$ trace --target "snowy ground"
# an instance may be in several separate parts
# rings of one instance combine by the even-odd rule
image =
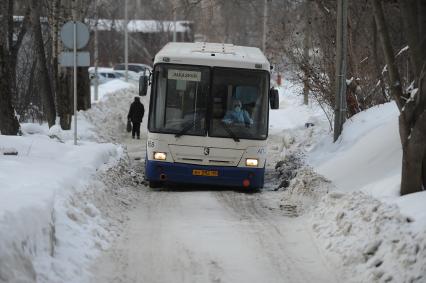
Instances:
[[[399,197],[399,188],[402,154],[398,131],[398,111],[393,102],[378,106],[358,114],[345,123],[342,135],[336,143],[332,143],[332,136],[329,132],[326,120],[322,119],[316,107],[300,107],[300,96],[294,105],[295,97],[290,94],[283,100],[293,109],[280,109],[284,117],[286,111],[292,111],[290,121],[296,119],[296,123],[291,122],[291,127],[286,126],[284,130],[276,136],[273,131],[272,139],[283,138],[283,150],[285,158],[277,164],[280,181],[276,182],[281,189],[281,201],[279,206],[285,210],[289,209],[302,217],[308,218],[318,242],[325,254],[332,258],[338,258],[334,265],[343,268],[344,282],[426,282],[426,210],[424,204],[426,200],[426,192]],[[302,123],[309,120],[317,125],[303,129]],[[314,116],[305,115],[309,113]]]
[[[200,188],[187,188],[154,190],[141,186],[139,200],[128,214],[129,219],[125,224],[122,236],[117,239],[112,246],[101,255],[91,268],[93,275],[90,282],[280,282],[284,281],[291,282],[339,282],[339,276],[318,251],[316,244],[312,239],[311,228],[303,222],[297,221],[291,217],[283,218],[281,209],[271,209],[270,200],[262,194],[244,194],[225,189],[216,191]],[[129,150],[129,154],[138,157],[145,155],[135,145],[135,141],[127,138],[121,141]],[[273,166],[267,171],[274,172]],[[147,137],[143,134],[142,141]],[[267,185],[272,188],[272,184]]]
[[[106,84],[102,95],[108,95],[108,84],[113,92],[107,101],[102,100],[85,113],[80,112],[78,125],[79,139],[77,147],[73,143],[73,131],[63,131],[57,126],[48,129],[46,125],[28,124],[22,125],[23,136],[0,136],[0,282],[78,282],[87,277],[87,265],[103,249],[107,247],[119,231],[119,223],[124,221],[123,211],[127,209],[124,204],[130,205],[135,197],[135,177],[139,173],[131,171],[125,147],[110,142],[124,133],[126,113],[116,113],[111,106],[119,105],[128,106],[136,92],[136,88],[130,89],[128,84],[113,81]],[[4,152],[17,152],[17,155],[3,155]]]
[[[334,188],[330,187],[331,193],[321,198],[311,213],[314,230],[323,241],[323,246],[329,251],[341,255],[349,277],[356,282],[426,282],[426,210],[424,205],[426,198],[426,191],[399,198],[399,188],[402,152],[398,132],[398,111],[395,103],[387,103],[358,114],[346,123],[341,138],[335,143],[331,143],[331,137],[323,137],[315,148],[308,153],[308,160],[315,170],[333,182]]]
[[[141,141],[130,140],[124,131],[128,106],[137,92],[136,86],[115,80],[102,85],[99,101],[93,104],[92,109],[79,115],[79,146],[72,145],[73,132],[31,124],[23,125],[23,137],[0,136],[0,153],[18,151],[18,155],[0,155],[0,282],[297,282],[426,282],[426,196],[424,192],[403,197],[398,196],[401,152],[397,129],[397,109],[392,103],[376,107],[357,115],[345,124],[342,136],[337,143],[332,143],[329,124],[319,106],[302,106],[301,88],[285,80],[280,92],[280,109],[270,113],[269,157],[265,189],[260,193],[251,195],[225,190],[148,190],[143,181],[144,132]],[[147,128],[145,118],[141,128]]]

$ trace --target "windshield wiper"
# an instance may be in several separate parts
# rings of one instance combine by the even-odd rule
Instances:
[[[186,133],[190,130],[195,126],[195,121],[192,121],[187,125],[179,132],[175,134],[175,137],[180,137]]]
[[[225,122],[222,122],[220,123],[226,131],[231,137],[236,142],[240,142],[239,138],[235,135],[235,134],[229,127]]]

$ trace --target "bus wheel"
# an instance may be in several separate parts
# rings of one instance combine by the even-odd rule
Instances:
[[[158,188],[162,186],[162,182],[156,181],[149,181],[149,187],[152,188]]]

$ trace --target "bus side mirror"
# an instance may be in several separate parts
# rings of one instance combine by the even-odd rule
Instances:
[[[277,89],[271,88],[269,92],[269,96],[270,104],[271,109],[279,109],[279,94]]]
[[[146,96],[147,92],[148,84],[148,76],[144,75],[139,78],[139,95],[142,96]]]

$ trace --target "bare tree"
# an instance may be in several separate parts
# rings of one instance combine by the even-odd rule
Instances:
[[[54,95],[48,69],[44,44],[40,20],[41,1],[35,0],[31,0],[31,23],[32,29],[34,36],[35,46],[37,59],[39,64],[41,80],[39,81],[41,87],[40,92],[43,108],[49,127],[51,127],[55,124],[56,116],[56,110],[54,100]]]
[[[13,86],[10,80],[10,74],[14,71],[10,67],[10,62],[13,56],[13,6],[14,0],[0,1],[0,76],[0,130],[1,134],[12,135],[16,135],[19,130],[19,124],[15,114],[14,108],[12,104]]]
[[[408,0],[399,2],[410,54],[411,69],[415,76],[414,87],[410,92],[403,91],[398,67],[395,61],[395,57],[385,17],[381,0],[373,0],[374,13],[379,37],[381,42],[386,61],[391,89],[391,93],[400,111],[399,122],[399,129],[403,152],[402,166],[401,195],[417,192],[425,189],[426,185],[426,38],[425,29],[426,17],[424,13],[426,5],[423,1]]]

